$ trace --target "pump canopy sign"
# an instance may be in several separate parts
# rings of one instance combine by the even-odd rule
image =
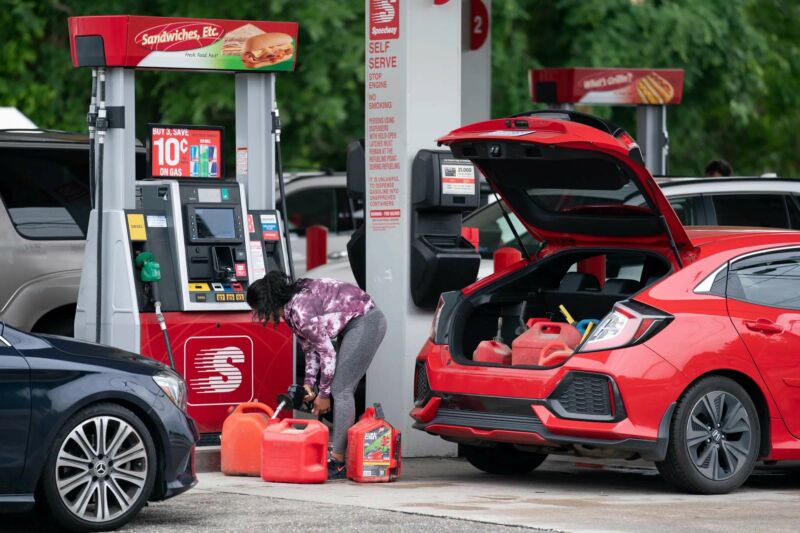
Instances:
[[[151,178],[221,178],[223,173],[222,144],[223,131],[221,127],[202,127],[149,124],[147,152]]]
[[[240,71],[293,71],[296,61],[298,24],[293,22],[281,22],[151,17],[121,15],[75,17],[69,18],[70,42],[74,66],[86,66],[97,60],[97,43],[91,40],[100,37],[106,67],[138,67],[172,69]]]

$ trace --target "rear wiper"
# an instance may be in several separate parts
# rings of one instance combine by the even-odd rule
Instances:
[[[529,262],[531,262],[531,257],[518,233],[515,228],[503,204],[501,199],[497,193],[492,186],[496,201],[503,214],[504,218],[513,234],[525,258]]]

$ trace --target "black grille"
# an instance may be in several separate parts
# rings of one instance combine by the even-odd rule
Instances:
[[[552,400],[556,401],[565,412],[573,415],[612,416],[609,382],[607,377],[602,375],[585,373],[573,373],[571,381],[560,391],[555,391],[559,394],[553,396]]]
[[[431,392],[424,360],[416,362],[415,375],[415,381],[414,394],[415,404],[422,405],[428,398]]]
[[[521,415],[501,413],[478,412],[455,409],[440,408],[437,412],[436,417],[431,423],[458,426],[462,426],[481,429],[518,431],[540,433],[544,431],[543,425],[536,414],[532,412],[527,415]]]

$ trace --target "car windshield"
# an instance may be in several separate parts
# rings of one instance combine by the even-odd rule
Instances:
[[[495,250],[502,247],[512,247],[522,251],[512,231],[501,210],[498,201],[474,212],[464,220],[463,227],[478,228],[480,241],[479,252],[483,259],[491,259]],[[537,242],[526,229],[519,219],[506,207],[509,218],[526,248],[531,251],[536,248]]]

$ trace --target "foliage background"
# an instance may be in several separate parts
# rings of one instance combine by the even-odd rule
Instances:
[[[682,105],[669,109],[670,174],[698,175],[709,159],[720,157],[730,160],[738,174],[756,174],[770,170],[793,177],[800,169],[800,60],[800,1],[787,0],[493,0],[493,116],[499,116],[531,109],[526,74],[530,67],[543,66],[681,67],[687,71]],[[0,73],[0,105],[18,107],[42,127],[84,131],[90,79],[87,72],[73,69],[69,57],[66,17],[75,15],[128,13],[149,15],[299,21],[300,30],[297,72],[279,76],[278,97],[284,123],[284,155],[288,168],[343,168],[346,142],[363,135],[364,67],[364,0],[242,0],[235,2],[197,0],[191,3],[173,0],[0,0]],[[150,121],[224,124],[233,131],[233,79],[229,76],[137,72],[137,125]],[[633,109],[596,107],[587,110],[608,118],[634,131],[635,119]]]

